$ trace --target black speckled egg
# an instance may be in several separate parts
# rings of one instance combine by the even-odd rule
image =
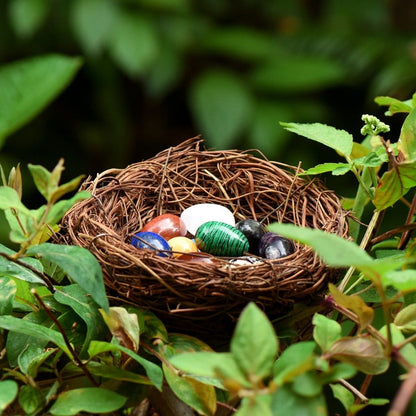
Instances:
[[[244,234],[247,238],[249,242],[249,252],[253,254],[258,255],[259,243],[262,237],[266,232],[264,226],[260,223],[252,219],[246,219],[238,222],[235,227]]]
[[[275,233],[271,232],[266,232],[260,240],[258,248],[259,248],[259,256],[272,260],[282,258],[294,253],[295,249],[294,243],[290,240]]]

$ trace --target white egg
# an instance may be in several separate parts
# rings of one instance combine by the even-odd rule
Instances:
[[[235,220],[234,216],[230,210],[222,205],[210,203],[202,203],[191,206],[187,208],[181,213],[180,217],[185,224],[187,229],[190,234],[195,235],[196,232],[199,226],[206,222],[211,221],[217,221],[225,223],[230,225],[235,226]]]

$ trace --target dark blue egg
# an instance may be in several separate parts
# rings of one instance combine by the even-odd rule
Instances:
[[[246,219],[238,222],[235,227],[245,235],[249,242],[249,252],[253,254],[258,255],[259,242],[262,237],[266,232],[265,227],[260,223],[252,219]]]
[[[295,248],[294,243],[290,240],[275,233],[271,232],[266,232],[260,240],[259,245],[259,256],[269,259],[278,259],[289,255],[295,252]]]
[[[167,241],[162,237],[156,233],[144,231],[145,232],[139,232],[135,234],[132,238],[131,243],[134,247],[141,249],[149,249],[153,250],[158,251],[158,255],[162,257],[167,257],[167,254],[164,252],[170,252],[171,249]]]

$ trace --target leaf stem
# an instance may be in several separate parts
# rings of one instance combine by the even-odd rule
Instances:
[[[416,366],[413,366],[408,373],[406,378],[401,385],[399,389],[387,414],[387,416],[400,416],[404,415],[410,401],[416,389]]]

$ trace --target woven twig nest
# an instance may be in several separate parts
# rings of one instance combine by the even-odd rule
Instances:
[[[81,187],[91,193],[92,197],[75,205],[62,220],[62,240],[68,244],[75,244],[89,249],[101,263],[108,292],[115,302],[120,301],[151,309],[175,328],[218,327],[220,320],[236,319],[245,305],[252,300],[271,315],[275,316],[289,310],[298,300],[307,303],[320,297],[328,282],[334,279],[336,271],[325,266],[310,248],[297,244],[294,254],[278,260],[265,260],[252,265],[234,265],[224,258],[216,258],[213,264],[192,262],[170,257],[161,257],[148,249],[137,249],[130,244],[131,237],[153,218],[164,213],[179,214],[187,207],[200,203],[217,203],[230,209],[237,220],[251,218],[264,223],[283,222],[320,229],[346,237],[348,233],[347,216],[334,192],[328,190],[318,181],[308,181],[296,175],[300,169],[267,160],[259,153],[231,150],[224,151],[206,150],[203,141],[196,137],[166,150],[147,160],[133,164],[123,169],[110,169],[86,180]]]

